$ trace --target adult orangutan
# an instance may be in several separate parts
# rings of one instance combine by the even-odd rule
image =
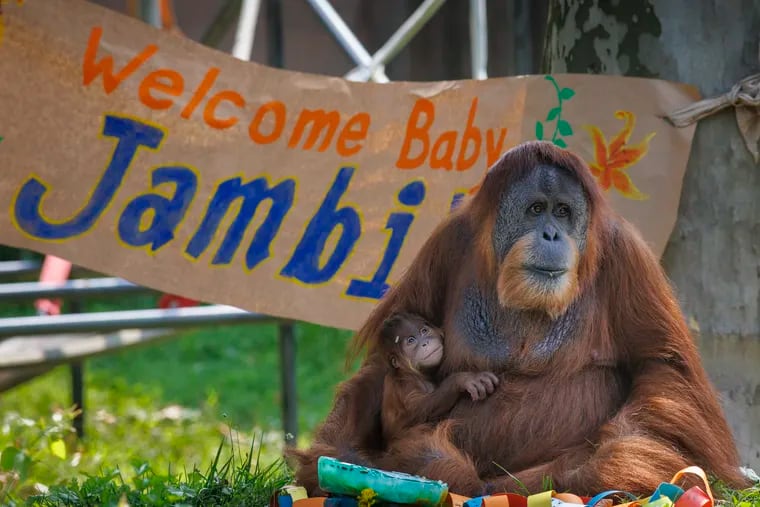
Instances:
[[[656,257],[633,227],[612,210],[582,159],[547,142],[528,142],[510,150],[491,168],[477,194],[435,230],[404,275],[379,303],[357,335],[355,352],[368,348],[362,368],[339,388],[334,406],[309,450],[298,452],[297,480],[314,494],[318,493],[316,463],[320,454],[370,466],[381,462],[385,467],[448,482],[451,491],[472,496],[502,491],[540,490],[543,477],[551,477],[555,489],[590,495],[609,489],[623,489],[636,494],[648,494],[682,468],[695,464],[731,484],[743,484],[735,443],[673,293]],[[445,357],[439,369],[439,380],[460,371],[493,371],[500,380],[495,392],[480,402],[462,396],[431,433],[414,435],[389,464],[378,423],[386,360],[379,352],[379,332],[386,317],[401,311],[417,314],[445,331]]]

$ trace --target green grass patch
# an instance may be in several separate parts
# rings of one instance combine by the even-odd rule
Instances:
[[[183,334],[181,339],[100,358],[88,362],[88,385],[94,383],[124,391],[122,386],[114,385],[119,382],[153,387],[153,395],[161,402],[196,407],[210,399],[214,399],[220,416],[224,414],[235,425],[247,426],[254,422],[268,429],[281,428],[281,369],[276,325],[240,325],[196,330]],[[295,328],[299,432],[308,432],[325,416],[331,404],[336,384],[345,378],[344,359],[346,347],[350,334],[343,331],[299,323]]]
[[[254,451],[259,469],[247,472],[231,463],[223,470],[231,505],[255,505],[236,497],[240,490],[251,490],[253,483],[269,476],[273,485],[286,479],[288,471],[280,461],[283,444],[279,352],[276,325],[241,325],[212,327],[186,331],[171,340],[91,359],[85,363],[85,439],[77,440],[71,426],[69,369],[64,366],[0,395],[0,452],[10,447],[21,451],[4,471],[0,462],[0,505],[6,505],[11,497],[17,502],[46,489],[52,496],[38,505],[110,505],[113,498],[129,490],[129,505],[204,505],[196,495],[200,479],[218,475],[212,468],[222,438],[229,458],[233,443],[243,449],[250,445]],[[308,324],[295,324],[298,398],[299,441],[302,446],[330,408],[337,383],[347,377],[343,359],[350,333]],[[152,307],[155,303],[149,298],[131,298],[126,308]],[[0,309],[6,314],[32,313],[23,305]],[[96,303],[86,309],[101,311],[113,309],[114,303]],[[186,500],[176,500],[177,488],[189,490]],[[176,498],[165,503],[145,503],[147,498]]]
[[[232,432],[230,436],[231,445],[220,444],[212,463],[204,470],[195,468],[191,471],[157,473],[147,461],[134,460],[131,467],[131,473],[127,479],[119,468],[102,470],[98,475],[88,475],[80,480],[75,478],[54,485],[42,492],[31,493],[24,499],[17,498],[10,492],[4,495],[0,492],[0,500],[10,507],[21,506],[114,506],[122,507],[163,506],[202,506],[206,505],[223,506],[266,506],[274,493],[292,480],[292,474],[282,460],[277,459],[267,465],[262,465],[261,444],[257,447],[254,439],[245,454],[234,443]],[[7,447],[0,456],[0,461],[9,452]]]

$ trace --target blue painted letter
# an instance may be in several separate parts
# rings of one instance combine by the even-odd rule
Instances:
[[[391,231],[391,235],[381,261],[373,277],[369,280],[352,279],[346,291],[346,295],[355,297],[375,299],[380,299],[389,288],[387,280],[391,270],[399,254],[412,222],[415,214],[408,212],[395,212],[390,215],[384,228]],[[402,205],[410,208],[419,206],[425,198],[426,190],[423,181],[415,181],[408,184],[399,191],[397,198]]]
[[[361,233],[361,222],[357,211],[349,206],[337,207],[342,196],[346,191],[355,169],[350,167],[345,167],[340,169],[333,183],[321,205],[309,223],[291,258],[281,271],[282,276],[295,278],[303,283],[315,284],[327,282],[335,275],[352,250]],[[341,234],[334,251],[323,267],[318,265],[327,240],[335,228],[340,225],[342,229]]]
[[[160,129],[132,119],[109,115],[105,115],[103,135],[117,138],[118,142],[115,148],[108,166],[96,187],[92,192],[89,200],[73,218],[57,223],[42,217],[41,202],[50,189],[48,185],[33,177],[26,181],[19,191],[15,204],[15,218],[19,227],[28,234],[46,240],[56,240],[74,237],[82,234],[91,228],[110,203],[119,188],[128,169],[137,151],[141,146],[156,150],[165,135]]]
[[[270,246],[293,202],[296,185],[294,179],[286,179],[270,189],[267,178],[261,177],[244,184],[239,177],[221,182],[211,201],[201,224],[187,246],[186,251],[192,257],[197,258],[204,252],[212,240],[222,220],[235,200],[242,200],[239,211],[217,251],[211,264],[229,264],[234,256],[246,230],[263,199],[270,199],[272,203],[268,215],[258,229],[250,245],[246,255],[246,267],[251,269],[270,256]]]
[[[119,220],[118,227],[118,232],[121,238],[126,244],[137,247],[151,244],[151,251],[156,251],[174,238],[175,229],[182,220],[195,194],[197,186],[197,179],[194,173],[187,167],[179,166],[175,167],[158,167],[152,173],[152,187],[155,188],[164,183],[175,183],[174,196],[170,199],[157,193],[147,193],[139,195],[127,204]],[[146,230],[141,230],[140,223],[143,216],[150,209],[154,210],[150,226]]]

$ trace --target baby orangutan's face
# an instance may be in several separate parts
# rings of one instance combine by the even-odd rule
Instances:
[[[443,356],[443,344],[441,331],[429,325],[421,319],[411,318],[403,321],[396,330],[398,344],[402,353],[415,369],[425,369],[437,367],[441,363]]]

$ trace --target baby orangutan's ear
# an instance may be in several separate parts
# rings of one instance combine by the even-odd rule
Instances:
[[[392,355],[389,355],[390,362],[392,367],[397,369],[399,367],[397,358],[395,354],[390,354]]]

